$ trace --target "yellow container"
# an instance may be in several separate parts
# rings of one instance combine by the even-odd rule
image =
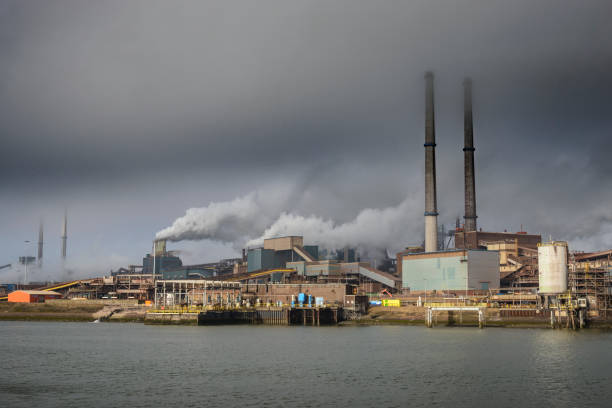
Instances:
[[[382,304],[383,306],[392,307],[400,307],[401,305],[401,303],[399,299],[384,299],[382,300]]]

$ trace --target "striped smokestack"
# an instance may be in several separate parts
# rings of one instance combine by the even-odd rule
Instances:
[[[61,255],[62,259],[65,260],[66,256],[67,235],[67,211],[65,211],[61,240],[62,238]]]
[[[465,213],[464,217],[465,221],[464,229],[466,232],[471,231],[476,231],[477,227],[476,202],[475,191],[474,153],[473,132],[472,103],[472,84],[471,79],[467,78],[463,82],[464,88],[464,169],[465,191]]]
[[[438,214],[437,209],[436,182],[435,151],[435,132],[434,109],[433,80],[433,72],[427,72],[425,76],[426,84],[426,107],[425,130],[425,211],[425,252],[432,252],[438,250],[437,241],[437,218]]]
[[[39,226],[39,230],[38,251],[37,256],[38,260],[38,265],[42,267],[43,249],[43,223],[41,219]]]

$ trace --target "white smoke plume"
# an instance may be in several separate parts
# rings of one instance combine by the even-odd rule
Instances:
[[[217,241],[233,243],[252,234],[259,229],[265,228],[266,221],[260,217],[262,210],[256,193],[252,193],[227,202],[212,202],[206,207],[188,209],[185,215],[175,220],[171,226],[160,231],[156,235],[156,239],[167,239],[173,241],[210,239]]]
[[[304,216],[283,212],[274,223],[267,228],[261,236],[248,242],[248,246],[261,245],[266,238],[290,235],[302,235],[307,243],[316,244],[328,249],[338,249],[346,247],[358,248],[364,251],[376,249],[386,249],[397,250],[403,247],[415,237],[415,231],[410,227],[415,225],[414,221],[417,205],[414,199],[409,197],[398,205],[381,209],[368,208],[363,210],[351,221],[339,224],[330,219],[325,219],[315,216]]]
[[[184,216],[179,218],[169,227],[157,233],[156,238],[174,241],[207,239],[232,244],[237,248],[245,245],[250,247],[263,245],[263,239],[287,235],[302,235],[307,244],[315,244],[328,249],[339,249],[349,246],[363,251],[384,249],[397,250],[412,242],[419,232],[420,224],[417,223],[419,205],[412,196],[407,198],[398,205],[381,209],[368,208],[361,211],[353,220],[343,223],[337,223],[332,220],[313,215],[305,216],[281,210],[278,206],[272,208],[261,200],[262,195],[254,192],[227,202],[212,202],[207,207],[189,209]]]

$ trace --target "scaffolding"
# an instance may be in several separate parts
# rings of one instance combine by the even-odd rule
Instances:
[[[611,288],[610,271],[610,267],[602,268],[591,268],[588,263],[583,267],[579,267],[575,264],[570,267],[568,275],[568,287],[572,295],[576,299],[587,299],[589,310],[596,310],[601,317],[607,318],[608,310],[610,307]]]
[[[154,299],[155,309],[178,308],[189,307],[187,308],[213,306],[228,306],[240,302],[241,298],[241,288],[240,283],[236,282],[197,280],[156,280]]]

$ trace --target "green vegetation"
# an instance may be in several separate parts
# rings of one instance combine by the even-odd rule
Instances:
[[[76,302],[56,303],[12,303],[4,302],[0,303],[0,314],[5,313],[17,312],[24,313],[64,313],[68,312],[85,313],[94,313],[102,309],[105,305],[79,304],[77,300]]]

